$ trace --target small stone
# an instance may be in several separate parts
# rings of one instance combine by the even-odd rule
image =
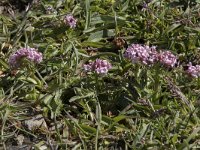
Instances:
[[[41,128],[44,129],[48,129],[47,125],[42,115],[36,115],[38,116],[34,116],[33,118],[29,120],[25,120],[25,127],[26,125],[29,130],[33,130]]]
[[[19,146],[22,146],[24,140],[24,136],[21,134],[16,137],[18,138],[16,138]]]

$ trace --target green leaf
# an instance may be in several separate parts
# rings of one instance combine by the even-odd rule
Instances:
[[[140,142],[143,137],[144,137],[147,132],[149,125],[150,124],[142,124],[142,128],[139,132],[134,140],[135,144],[138,142]]]
[[[97,28],[95,27],[90,27],[92,28],[88,28],[83,31],[83,33],[88,33],[93,31]]]
[[[124,11],[127,10],[127,9],[129,5],[129,0],[127,0],[122,6],[122,10],[120,11]]]
[[[90,126],[82,124],[79,124],[79,127],[84,131],[90,134],[95,135],[96,133],[96,129]]]
[[[97,42],[103,39],[104,38],[112,36],[116,35],[115,34],[113,30],[101,30],[103,31],[98,31],[93,33],[89,36],[88,41]]]
[[[52,95],[49,94],[45,95],[40,99],[43,100],[44,104],[48,105],[53,97],[53,95]]]
[[[194,138],[198,135],[199,135],[198,132],[200,131],[200,127],[196,127],[196,129],[195,127],[193,131],[186,140],[187,144],[188,143]]]
[[[9,67],[5,61],[1,59],[0,60],[0,65],[2,65],[5,69],[9,69]]]
[[[112,119],[116,122],[118,122],[127,118],[128,117],[124,115],[120,115]]]
[[[182,25],[180,24],[172,24],[171,26],[167,28],[165,32],[167,33],[171,32],[175,30]]]
[[[112,124],[114,120],[111,118],[107,116],[103,115],[102,116],[102,122],[107,125],[111,125]]]
[[[38,83],[36,80],[30,77],[20,77],[19,79],[23,81],[29,82],[34,84],[37,85]]]
[[[196,31],[194,32],[200,33],[200,27],[192,27],[194,28],[185,26],[184,29],[190,31],[191,32],[192,31]]]
[[[86,16],[85,30],[87,30],[89,28],[90,24],[90,19],[91,21],[90,14],[91,16],[90,9],[90,0],[86,0],[85,2]]]
[[[108,46],[108,44],[101,42],[88,42],[86,41],[82,43],[82,46],[87,47],[89,47],[100,48]]]
[[[88,93],[87,95],[79,96],[75,96],[71,98],[70,98],[69,102],[71,102],[83,99],[90,97],[92,97],[96,94],[93,92]]]

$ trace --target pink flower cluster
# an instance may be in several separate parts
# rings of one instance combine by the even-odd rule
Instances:
[[[64,23],[68,25],[69,26],[71,27],[69,28],[75,28],[76,27],[77,19],[76,19],[70,14],[69,14],[65,16],[64,19]]]
[[[35,48],[22,48],[18,50],[9,57],[9,63],[11,67],[12,68],[16,68],[20,67],[22,59],[25,58],[35,63],[40,63],[42,60],[42,53],[38,52]]]
[[[169,51],[164,51],[160,53],[159,56],[159,60],[161,64],[162,62],[162,64],[167,66],[168,67],[174,67],[177,62],[177,57]]]
[[[85,71],[89,72],[92,71],[96,72],[98,74],[105,74],[109,71],[108,70],[112,68],[111,64],[106,60],[96,59],[95,61],[91,62],[88,64],[84,64],[84,66],[83,66]]]
[[[196,78],[200,77],[200,65],[193,66],[191,63],[189,63],[188,68],[186,71],[189,76]]]
[[[150,47],[145,45],[137,44],[133,44],[127,48],[124,55],[125,57],[130,59],[133,63],[137,63],[140,62],[147,65],[150,65],[154,63],[159,62],[164,65],[168,67],[174,67],[177,62],[177,57],[169,51],[165,51],[158,53],[155,46]]]
[[[157,52],[155,47],[151,47],[144,45],[144,46],[140,44],[133,44],[127,48],[125,54],[123,55],[127,58],[128,58],[134,63],[140,62],[144,64],[150,64],[156,62],[158,58]]]

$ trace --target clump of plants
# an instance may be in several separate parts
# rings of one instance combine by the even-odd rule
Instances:
[[[9,12],[2,8],[0,14],[0,29],[1,33],[0,40],[1,47],[0,56],[0,148],[10,149],[32,148],[37,149],[198,149],[200,145],[199,127],[200,73],[199,51],[200,45],[198,12],[200,3],[196,1],[186,3],[182,1],[146,1],[116,0],[94,1],[88,0],[82,1],[78,0],[50,1],[44,0],[38,1],[34,0],[22,3],[25,9],[20,8],[9,1],[3,3],[2,7],[9,8]]]

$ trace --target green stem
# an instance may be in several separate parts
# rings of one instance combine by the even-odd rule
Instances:
[[[159,77],[160,73],[160,70],[161,72],[160,67],[161,66],[156,65],[156,69],[155,67],[156,70],[154,78],[155,83],[154,81],[154,93],[153,100],[157,100],[158,96],[160,81],[160,75]]]
[[[96,115],[98,116],[97,120],[97,124],[98,124],[96,133],[95,144],[95,150],[98,150],[98,145],[99,133],[101,126],[101,108],[98,100],[97,99],[96,106],[96,111],[97,111]]]
[[[41,74],[38,72],[37,68],[35,71],[36,71],[37,74],[38,76],[41,80],[47,86],[49,85],[46,82],[43,77],[41,76]],[[41,83],[39,82],[39,83]],[[38,80],[37,81],[38,81]],[[40,81],[40,80],[39,80]]]
[[[100,87],[98,79],[98,75],[96,74],[95,73],[96,86],[95,84],[96,98],[96,114],[97,128],[95,142],[95,150],[98,150],[98,144],[99,134],[101,127],[101,121],[102,115],[101,108],[98,98],[98,94]]]

